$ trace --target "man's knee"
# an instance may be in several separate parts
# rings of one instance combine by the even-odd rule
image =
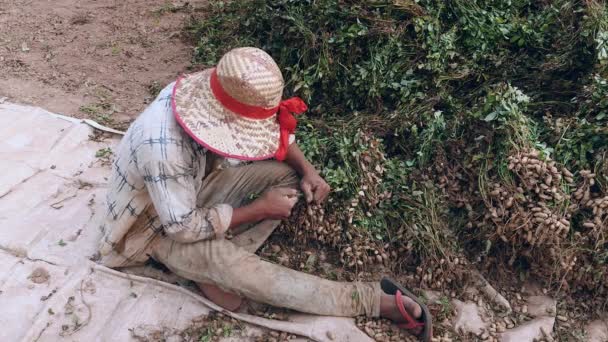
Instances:
[[[293,168],[284,162],[272,161],[273,164],[272,169],[272,173],[270,173],[273,178],[275,182],[275,186],[287,187],[294,188],[298,188],[299,180],[297,173]]]
[[[253,164],[255,172],[258,173],[258,177],[268,179],[270,185],[276,187],[285,187],[296,188],[298,187],[299,179],[295,170],[286,163],[273,160],[268,161],[260,161]]]

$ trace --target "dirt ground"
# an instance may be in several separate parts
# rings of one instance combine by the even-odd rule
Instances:
[[[0,0],[0,96],[14,102],[36,105],[51,111],[77,117],[88,117],[103,123],[120,123],[136,116],[150,99],[152,93],[171,81],[179,74],[186,71],[191,61],[192,47],[181,39],[181,33],[193,7],[201,7],[205,2],[191,1],[185,11],[187,2],[159,0],[130,0],[126,1],[110,0]]]

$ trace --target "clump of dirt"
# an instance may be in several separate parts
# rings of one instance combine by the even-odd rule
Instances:
[[[37,267],[37,268],[33,270],[31,274],[27,278],[34,283],[39,284],[45,283],[49,281],[50,277],[51,277],[49,273],[45,268],[41,267]]]

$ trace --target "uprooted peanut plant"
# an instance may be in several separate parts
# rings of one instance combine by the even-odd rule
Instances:
[[[606,300],[608,277],[608,11],[601,0],[509,0],[279,1],[250,0],[226,2],[212,1],[204,20],[193,20],[188,30],[197,42],[195,61],[210,66],[226,51],[236,46],[251,45],[266,49],[284,69],[287,96],[294,94],[305,98],[311,109],[300,121],[297,139],[308,157],[315,162],[334,191],[325,207],[299,207],[295,218],[283,227],[297,241],[316,244],[339,254],[338,264],[356,271],[382,264],[401,274],[415,274],[420,286],[440,288],[461,284],[467,264],[474,263],[490,279],[502,276],[535,277],[554,289]]]

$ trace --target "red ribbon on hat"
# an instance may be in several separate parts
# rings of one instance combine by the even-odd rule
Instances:
[[[213,69],[210,79],[210,84],[213,95],[225,108],[239,115],[252,119],[266,119],[278,112],[277,120],[279,124],[280,128],[279,148],[275,154],[275,158],[281,161],[285,159],[289,145],[289,136],[294,133],[297,125],[297,121],[293,114],[301,114],[307,110],[307,106],[303,100],[298,97],[294,97],[281,101],[278,106],[271,108],[267,108],[249,105],[241,102],[234,98],[225,91],[218,80],[216,69]]]

